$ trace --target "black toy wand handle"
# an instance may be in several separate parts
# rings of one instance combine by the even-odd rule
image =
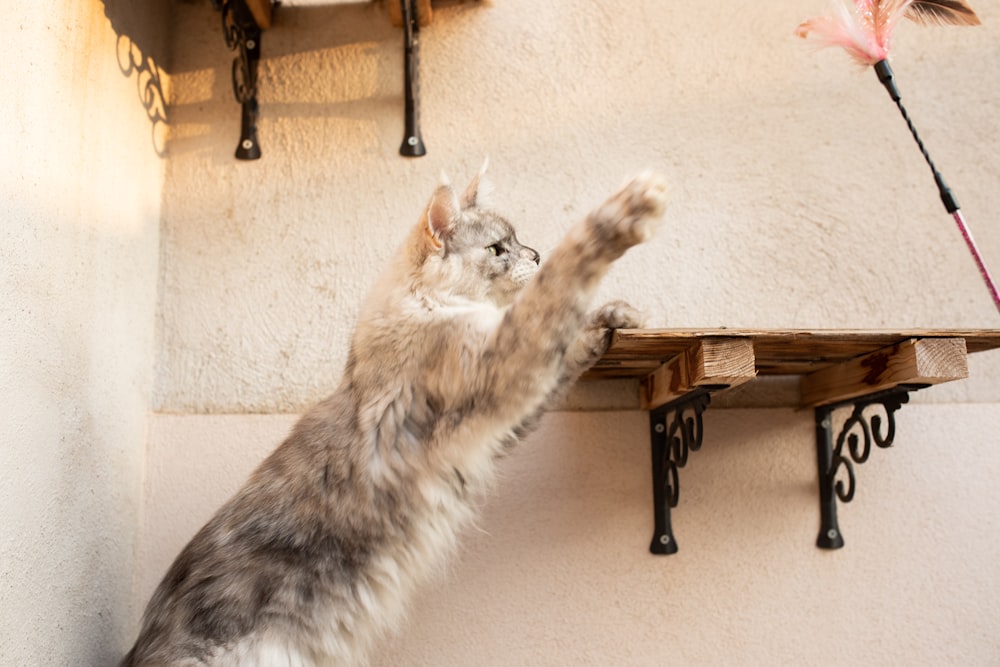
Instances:
[[[419,61],[419,23],[415,4],[415,0],[400,0],[404,34],[404,71],[405,101],[404,138],[399,150],[400,155],[408,157],[418,157],[426,154],[426,149],[420,134],[418,97],[419,87],[418,69]]]
[[[887,60],[882,59],[873,66],[880,81],[887,91],[903,117],[924,158],[931,170],[943,204],[950,215],[960,208],[957,202],[931,158],[913,123],[901,101],[901,96],[894,81],[892,70]]]
[[[901,96],[894,81],[892,69],[886,60],[881,60],[873,66],[880,81],[887,91],[901,113],[924,158],[931,170],[942,202],[947,212],[951,214],[968,248],[997,309],[1000,313],[1000,293],[985,263],[960,210],[960,206],[931,159],[929,154],[907,112],[901,101]]]

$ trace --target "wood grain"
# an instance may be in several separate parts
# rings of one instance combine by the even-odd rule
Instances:
[[[801,402],[804,407],[828,405],[905,384],[935,384],[968,377],[966,342],[964,338],[924,338],[907,340],[839,364],[832,365],[804,376],[801,383]]]
[[[643,409],[654,409],[686,394],[698,387],[715,385],[736,386],[756,377],[753,346],[750,340],[737,338],[705,338],[698,341],[645,377],[640,386],[640,399]]]
[[[961,338],[965,340],[968,354],[1000,348],[1000,330],[942,330],[916,329],[888,331],[877,330],[762,330],[698,329],[630,329],[616,331],[610,348],[587,375],[587,379],[621,377],[644,377],[705,338],[737,338],[749,340],[753,344],[757,375],[804,375],[910,339]]]
[[[417,0],[417,17],[419,27],[425,27],[431,23],[433,16],[431,4],[431,0]],[[393,26],[398,27],[403,25],[402,12],[399,0],[386,0],[386,5],[390,21]]]
[[[246,3],[258,27],[263,30],[271,27],[272,11],[272,7],[271,0],[246,0]]]

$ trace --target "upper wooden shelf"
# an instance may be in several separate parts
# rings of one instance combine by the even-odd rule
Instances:
[[[270,0],[245,0],[246,4],[259,28],[263,30],[271,27],[272,20],[273,6],[275,3]]]
[[[586,379],[642,378],[642,406],[653,408],[680,397],[698,387],[712,386],[718,388],[736,386],[759,376],[802,375],[801,407],[830,404],[901,384],[935,384],[968,376],[966,354],[1000,348],[1000,330],[901,330],[895,331],[829,330],[653,329],[626,329],[615,331],[610,349],[586,375]]]

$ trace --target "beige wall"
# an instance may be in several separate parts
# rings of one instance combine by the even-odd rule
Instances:
[[[139,589],[144,600],[178,549],[289,428],[296,414],[335,386],[362,294],[424,204],[441,168],[463,181],[490,155],[498,205],[519,225],[522,239],[543,251],[629,172],[649,166],[666,171],[676,187],[668,226],[659,239],[630,253],[613,272],[601,295],[625,297],[648,312],[653,324],[673,326],[840,327],[996,327],[999,320],[902,120],[871,72],[860,72],[839,52],[814,53],[791,35],[796,24],[825,3],[505,2],[443,8],[422,37],[423,134],[430,153],[419,160],[402,160],[401,44],[378,3],[282,7],[263,41],[260,136],[265,157],[252,165],[232,161],[237,119],[213,17],[206,7],[182,6],[175,29],[175,118],[164,200],[162,332],[150,449]],[[901,411],[898,446],[860,467],[858,498],[840,511],[849,546],[836,554],[814,548],[819,517],[811,414],[782,410],[718,410],[708,413],[706,445],[682,474],[682,501],[674,519],[682,552],[663,559],[649,556],[651,510],[646,417],[635,411],[556,413],[504,467],[504,480],[445,581],[416,599],[409,625],[377,655],[376,665],[767,664],[991,664],[1000,653],[1000,571],[996,568],[999,454],[993,446],[1000,419],[1000,355],[973,358],[971,381],[930,389]],[[901,27],[895,69],[908,108],[960,200],[987,257],[1000,267],[1000,230],[991,222],[1000,206],[1000,140],[995,132],[1000,84],[1000,11],[980,2],[984,27],[971,30]],[[635,406],[628,384],[589,398],[589,405]]]
[[[106,665],[119,657],[134,616],[138,513],[152,380],[162,164],[154,149],[152,125],[139,95],[145,85],[129,67],[128,52],[156,55],[161,38],[147,28],[163,19],[158,3],[107,2],[71,1],[6,5],[0,29],[5,55],[0,64],[0,175],[0,435],[0,665]]]
[[[997,567],[1000,460],[995,445],[1000,419],[997,404],[921,404],[902,408],[896,447],[875,453],[857,472],[857,497],[838,511],[847,546],[835,553],[817,550],[818,505],[811,415],[787,410],[719,410],[706,412],[704,445],[681,472],[681,498],[672,520],[681,551],[670,557],[654,557],[647,552],[652,526],[647,416],[639,411],[556,413],[504,464],[497,492],[442,583],[419,594],[402,635],[387,642],[373,663],[381,667],[551,665],[994,665],[1000,652],[1000,584]],[[292,425],[294,416],[159,415],[151,428],[145,564],[139,591],[148,596],[176,551]]]
[[[156,396],[158,410],[187,412],[300,411],[330,390],[340,370],[358,302],[410,224],[415,222],[442,169],[464,182],[489,154],[498,205],[521,228],[521,239],[545,252],[572,222],[635,170],[655,166],[676,184],[669,224],[657,240],[630,253],[608,280],[603,296],[623,297],[649,312],[651,323],[673,326],[827,327],[996,326],[999,318],[953,223],[940,204],[932,179],[901,117],[876,79],[833,50],[818,53],[792,34],[799,21],[827,6],[813,1],[684,3],[504,0],[446,7],[422,34],[422,128],[429,155],[405,161],[396,154],[402,135],[401,38],[378,3],[282,6],[264,38],[260,88],[262,161],[250,164],[233,161],[240,112],[230,92],[229,59],[209,4],[182,5],[175,30],[173,136],[165,190],[163,328]],[[1000,140],[994,116],[1000,99],[1000,9],[979,2],[984,25],[976,29],[900,27],[895,70],[904,101],[958,198],[987,258],[1000,268],[1000,227],[991,223],[1000,207]]]
[[[424,159],[402,160],[401,37],[379,3],[284,3],[264,41],[260,88],[262,161],[234,161],[239,115],[229,80],[230,58],[209,2],[87,1],[48,9],[20,6],[1,34],[17,58],[4,60],[2,278],[2,407],[0,487],[0,664],[104,664],[125,650],[150,591],[178,549],[289,428],[296,414],[336,386],[355,314],[366,289],[421,208],[442,169],[463,181],[490,155],[498,205],[544,255],[571,223],[637,168],[661,168],[675,184],[669,224],[657,240],[630,253],[610,275],[601,296],[628,298],[657,325],[755,327],[997,327],[998,318],[905,126],[871,72],[860,72],[834,51],[815,53],[791,35],[798,21],[826,6],[823,2],[470,2],[442,7],[421,40]],[[376,656],[376,665],[680,664],[991,664],[1000,653],[999,492],[1000,354],[974,356],[971,380],[926,390],[900,412],[898,446],[859,468],[858,498],[840,511],[848,547],[830,554],[813,547],[817,525],[812,416],[788,410],[711,410],[705,447],[682,473],[681,506],[673,517],[682,551],[667,559],[647,555],[651,516],[647,425],[628,383],[583,391],[574,404],[617,410],[556,413],[504,466],[504,478],[445,581],[417,598],[409,625]],[[963,29],[900,27],[894,67],[908,109],[960,201],[987,260],[1000,272],[1000,139],[995,132],[1000,86],[1000,9],[979,2],[983,27]],[[170,85],[169,142],[141,105],[139,72],[121,72],[121,34],[158,60]]]

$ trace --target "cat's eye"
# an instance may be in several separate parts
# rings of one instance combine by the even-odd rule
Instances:
[[[499,256],[504,254],[507,250],[499,243],[495,243],[485,248],[491,255],[495,256]]]

